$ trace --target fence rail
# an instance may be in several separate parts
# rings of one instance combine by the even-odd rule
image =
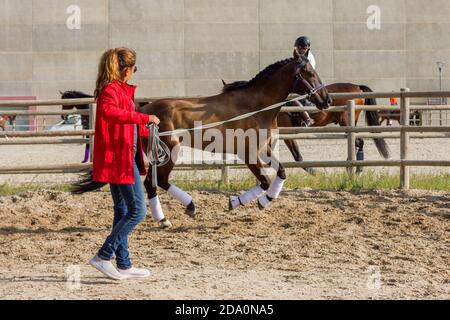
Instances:
[[[334,99],[350,99],[346,106],[331,107],[323,112],[347,112],[351,125],[347,127],[287,128],[279,128],[277,139],[347,139],[347,148],[348,160],[342,161],[311,161],[282,163],[288,168],[331,167],[345,167],[352,173],[355,167],[400,167],[400,186],[405,189],[409,189],[409,166],[450,166],[450,161],[409,160],[409,139],[440,138],[448,138],[450,134],[450,126],[433,126],[425,127],[409,126],[409,118],[410,110],[450,110],[450,106],[444,105],[435,106],[417,105],[411,105],[410,98],[450,97],[450,92],[410,92],[408,88],[397,92],[353,93],[331,93],[330,96]],[[93,98],[84,98],[82,99],[65,99],[22,101],[0,101],[0,109],[6,107],[49,106],[76,105],[91,104],[89,111],[9,111],[0,112],[6,115],[34,115],[89,114],[91,130],[51,131],[27,132],[20,131],[8,132],[0,132],[0,145],[50,144],[79,143],[93,142],[96,103]],[[357,161],[354,146],[356,137],[369,138],[391,138],[400,139],[400,159],[386,160],[367,160]],[[395,110],[400,112],[400,126],[381,127],[355,126],[355,112],[365,111],[386,110]],[[59,173],[82,172],[91,168],[91,164],[68,164],[64,165],[46,165],[4,166],[0,168],[0,174],[47,173]],[[228,167],[243,168],[243,164],[223,162],[212,164],[208,163],[180,164],[176,168],[180,170],[222,169],[222,178],[228,177]],[[380,98],[389,98],[396,97],[400,98],[400,107],[396,108],[384,105],[370,106],[356,106],[353,99]],[[290,107],[281,109],[282,112],[309,111],[318,111],[314,108],[299,108]],[[136,102],[152,102],[159,98],[137,98]],[[65,138],[64,137],[86,136],[90,139],[72,138]]]

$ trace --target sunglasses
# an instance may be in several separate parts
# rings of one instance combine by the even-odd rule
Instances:
[[[137,66],[134,66],[133,71],[135,74],[137,71]]]

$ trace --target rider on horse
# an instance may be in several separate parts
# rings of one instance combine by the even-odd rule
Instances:
[[[305,36],[301,36],[295,41],[294,45],[294,49],[300,56],[304,56],[307,58],[314,69],[316,68],[316,62],[314,57],[311,51],[311,42],[309,38]],[[313,125],[314,122],[309,115],[307,111],[300,112],[294,112],[288,113],[292,118],[294,125],[299,126],[303,126],[307,127]],[[298,101],[292,102],[286,106],[296,106],[294,107],[303,106],[312,106],[311,102],[308,100],[303,100],[302,102]]]

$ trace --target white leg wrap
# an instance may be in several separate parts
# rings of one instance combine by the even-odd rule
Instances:
[[[277,176],[272,182],[267,191],[267,196],[273,199],[274,199],[278,198],[279,194],[280,194],[283,187],[284,183],[286,179],[281,179],[281,178]]]
[[[230,196],[230,198],[231,208],[233,209],[237,208],[240,204],[239,199],[237,196]]]
[[[153,197],[155,198],[150,199],[149,203],[152,214],[153,219],[158,222],[162,220],[164,217],[164,216],[159,198],[158,196]]]
[[[243,205],[245,205],[256,199],[261,196],[264,192],[264,191],[259,185],[247,191],[239,197],[240,201]]]
[[[167,191],[171,196],[180,202],[185,206],[188,206],[192,201],[192,197],[184,191],[180,189],[176,186],[172,184],[171,185]]]
[[[267,197],[266,194],[263,194],[262,196],[258,198],[258,201],[260,205],[264,208],[270,203],[270,201]]]

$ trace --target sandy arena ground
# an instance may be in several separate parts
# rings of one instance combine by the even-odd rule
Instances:
[[[112,204],[109,193],[98,192],[77,196],[59,192],[41,191],[0,198],[0,299],[7,299],[225,299],[398,299],[403,298],[450,299],[450,193],[413,191],[361,192],[331,192],[307,190],[290,190],[282,193],[281,197],[268,209],[261,211],[253,204],[228,213],[227,193],[214,192],[192,192],[198,208],[198,216],[195,221],[183,214],[183,207],[162,193],[163,208],[174,224],[173,229],[161,230],[148,217],[132,235],[130,242],[132,258],[136,265],[151,268],[152,276],[146,280],[117,282],[105,278],[86,263],[106,238],[112,219]],[[79,272],[80,282],[75,281]]]
[[[148,280],[119,282],[108,280],[87,264],[108,234],[112,218],[112,204],[109,193],[98,192],[76,197],[66,193],[43,191],[0,198],[0,299],[55,299],[70,298],[101,299],[105,298],[122,299],[284,299],[317,298],[336,299],[431,298],[450,299],[450,193],[412,191],[406,192],[321,192],[310,190],[288,190],[267,211],[260,211],[253,205],[228,213],[227,193],[193,192],[198,209],[198,218],[194,221],[184,215],[182,206],[162,194],[163,208],[174,224],[171,230],[161,230],[148,218],[131,236],[131,253],[136,265],[151,268],[153,275]],[[0,163],[15,165],[80,163],[85,146],[57,145],[53,146],[1,146]],[[299,141],[306,160],[337,159],[346,159],[346,141]],[[410,151],[413,159],[449,159],[449,139],[412,140]],[[0,175],[0,183],[47,182],[64,182],[76,180],[77,175]],[[366,139],[366,159],[381,159],[372,142]],[[449,172],[448,168],[412,168],[411,172]],[[388,140],[394,159],[399,157],[399,140]],[[281,161],[293,158],[281,147]],[[198,172],[184,178],[202,178]],[[395,173],[399,169],[376,169]],[[202,174],[211,178],[210,172]],[[337,169],[325,169],[330,173]]]

